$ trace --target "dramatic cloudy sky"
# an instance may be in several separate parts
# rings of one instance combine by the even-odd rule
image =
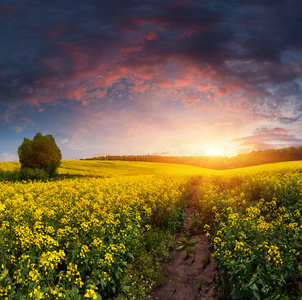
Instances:
[[[32,139],[35,133],[52,134],[61,150],[64,159],[73,159],[104,154],[146,154],[157,153],[175,155],[197,155],[215,153],[230,155],[254,150],[302,145],[302,1],[298,0],[194,0],[113,0],[109,1],[103,0],[0,0],[0,161],[18,160],[17,149],[25,137]]]

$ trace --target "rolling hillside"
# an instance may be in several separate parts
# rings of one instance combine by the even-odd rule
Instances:
[[[86,176],[113,177],[139,175],[153,175],[158,174],[181,175],[208,175],[231,174],[241,172],[247,173],[252,172],[261,172],[265,170],[269,171],[287,169],[293,170],[298,169],[302,169],[302,161],[296,161],[273,163],[262,165],[246,167],[228,170],[215,170],[193,166],[186,165],[162,163],[144,162],[121,161],[73,160],[62,161],[59,171],[59,174],[79,175]],[[20,167],[19,162],[0,162],[0,169],[5,171],[8,170],[13,170]]]

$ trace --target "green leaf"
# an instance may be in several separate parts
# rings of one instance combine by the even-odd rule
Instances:
[[[259,300],[261,299],[260,297],[259,290],[256,284],[254,283],[250,285],[250,289],[251,289],[255,298],[255,299]]]
[[[252,299],[252,296],[250,292],[246,291],[233,291],[231,294],[232,300],[247,299]]]

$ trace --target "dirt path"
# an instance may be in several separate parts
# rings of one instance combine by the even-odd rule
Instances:
[[[211,257],[211,246],[206,236],[202,233],[188,236],[188,233],[192,223],[189,216],[195,211],[191,208],[189,208],[186,213],[187,215],[186,224],[182,232],[177,235],[175,241],[174,248],[171,253],[171,257],[166,265],[166,273],[164,279],[164,284],[155,286],[155,287],[148,299],[154,299],[162,300],[166,299],[185,300],[201,299],[210,300],[217,300],[218,274],[218,265],[217,260]],[[180,250],[176,249],[183,244],[185,246]]]

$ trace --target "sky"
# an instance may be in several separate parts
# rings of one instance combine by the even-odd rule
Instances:
[[[217,154],[230,156],[251,151],[302,145],[302,1],[298,0],[212,0],[166,0],[54,0],[50,1],[34,0],[0,0],[0,161],[18,161],[17,150],[24,138],[32,139],[37,132],[52,135],[61,150],[64,160],[84,158],[103,155],[144,154],[177,155],[200,155]]]

